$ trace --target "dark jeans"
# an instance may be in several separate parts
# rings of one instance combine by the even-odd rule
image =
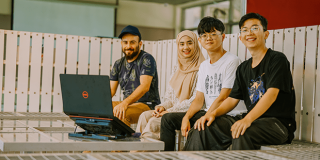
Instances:
[[[259,149],[263,145],[275,145],[287,143],[286,142],[288,138],[288,133],[287,129],[278,119],[274,118],[260,118],[254,121],[249,128],[245,131],[244,135],[240,135],[239,138],[235,139],[232,138],[232,134],[230,130],[232,125],[238,120],[243,119],[241,115],[234,117],[225,115],[216,118],[214,122],[209,126],[205,126],[205,130],[200,131],[192,129],[189,132],[186,144],[184,149],[189,151],[193,150],[226,150],[232,143],[232,150],[254,150]]]
[[[167,113],[162,116],[161,123],[160,136],[160,140],[164,142],[165,144],[165,151],[174,151],[175,143],[175,134],[176,134],[175,130],[180,130],[183,117],[185,116],[186,112],[174,112],[170,113]],[[202,110],[198,112],[189,120],[190,122],[190,127],[192,127],[196,121],[204,115],[207,112]]]

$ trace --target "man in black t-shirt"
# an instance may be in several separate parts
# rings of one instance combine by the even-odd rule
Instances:
[[[142,112],[152,109],[154,109],[154,106],[160,104],[160,98],[158,88],[158,80],[157,69],[155,60],[152,55],[140,49],[142,45],[141,36],[140,32],[136,27],[129,25],[124,28],[119,36],[121,39],[122,52],[123,52],[125,56],[115,62],[111,71],[110,76],[110,82],[111,94],[112,98],[115,94],[119,83],[124,96],[123,101],[113,101],[113,111],[115,116],[122,120],[125,124],[129,125],[133,123],[137,123],[139,117]]]
[[[253,57],[238,66],[236,73],[236,78],[231,92],[228,98],[215,110],[195,123],[194,129],[190,131],[186,145],[184,150],[226,150],[232,143],[232,150],[247,150],[260,149],[261,145],[275,145],[279,144],[290,143],[294,137],[294,131],[296,130],[295,113],[295,94],[289,62],[284,54],[267,48],[265,42],[269,35],[267,28],[267,19],[256,13],[249,13],[242,17],[239,23],[240,31],[240,39],[250,52]],[[233,117],[225,115],[237,105],[240,100],[244,100],[249,113]]]

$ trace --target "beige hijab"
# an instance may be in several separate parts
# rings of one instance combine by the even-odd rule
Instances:
[[[186,30],[179,33],[176,39],[176,42],[178,50],[178,66],[179,68],[175,73],[171,79],[170,82],[171,87],[174,89],[176,97],[178,97],[180,102],[181,102],[186,99],[190,99],[190,93],[192,89],[193,84],[196,79],[196,75],[201,63],[205,60],[204,56],[203,56],[198,43],[196,34],[194,32]],[[184,57],[182,52],[179,50],[179,46],[180,40],[183,36],[188,36],[193,40],[194,46],[194,50],[191,57],[186,58]]]

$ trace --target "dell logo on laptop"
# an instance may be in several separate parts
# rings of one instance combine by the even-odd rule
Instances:
[[[89,96],[87,91],[83,91],[82,94],[83,98],[85,98],[85,99],[89,97],[87,96]]]

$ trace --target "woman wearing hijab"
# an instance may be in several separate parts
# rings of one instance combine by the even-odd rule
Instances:
[[[178,34],[177,39],[178,65],[174,66],[171,79],[164,98],[164,102],[156,106],[154,110],[145,111],[140,115],[137,126],[136,131],[141,133],[141,137],[147,137],[155,139],[160,139],[160,131],[161,117],[165,114],[169,112],[186,112],[195,98],[196,94],[196,83],[199,69],[200,65],[205,59],[201,52],[201,50],[197,41],[197,36],[194,32],[186,30]]]

